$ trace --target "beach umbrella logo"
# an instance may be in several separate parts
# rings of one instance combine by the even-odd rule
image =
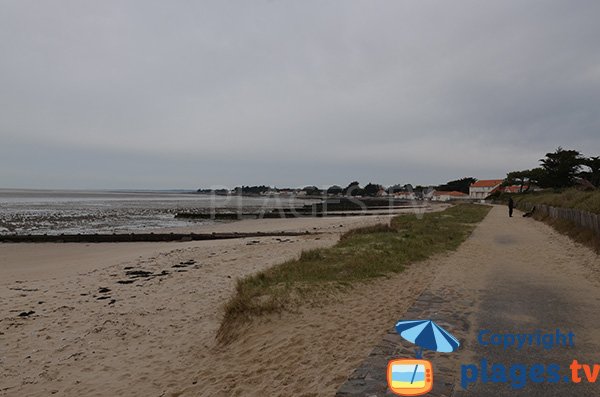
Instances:
[[[422,355],[422,350],[425,349],[445,353],[449,353],[457,350],[460,345],[458,339],[431,320],[406,320],[397,322],[395,327],[397,332],[406,340],[418,346],[416,356],[419,360]]]
[[[459,341],[455,337],[431,320],[406,320],[397,322],[395,329],[401,337],[417,346],[416,359],[396,359],[388,361],[387,372],[387,380],[389,389],[394,393],[403,396],[416,396],[425,394],[431,391],[433,387],[433,368],[430,362],[421,358],[423,349],[446,353],[452,352],[458,349],[460,345]]]

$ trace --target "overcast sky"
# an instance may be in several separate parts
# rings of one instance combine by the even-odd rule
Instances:
[[[581,150],[585,155],[600,155],[600,1],[493,1],[352,1],[264,0],[214,1],[50,1],[0,0],[0,187],[57,188],[195,188],[200,186],[254,184],[289,186],[344,184],[351,182],[434,184],[461,177],[502,178],[510,170],[534,167],[545,153],[559,146]]]

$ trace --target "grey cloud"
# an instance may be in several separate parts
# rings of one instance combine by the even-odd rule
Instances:
[[[599,155],[600,47],[599,3],[594,1],[401,2],[395,1],[256,1],[197,2],[83,1],[34,2],[9,0],[0,4],[0,139],[0,186],[39,186],[51,180],[43,176],[50,172],[57,187],[143,187],[154,188],[219,184],[262,183],[289,185],[340,183],[361,177],[362,181],[436,183],[460,176],[502,177],[508,170],[536,166],[538,157],[560,145],[580,149],[585,153]],[[122,170],[116,180],[105,163]],[[75,176],[72,163],[83,164]],[[30,161],[14,163],[14,156]]]

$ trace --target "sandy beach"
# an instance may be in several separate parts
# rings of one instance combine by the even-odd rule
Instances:
[[[0,396],[110,396],[117,395],[148,396],[332,396],[423,291],[432,290],[453,298],[446,310],[456,310],[473,328],[487,283],[499,278],[490,276],[493,269],[501,269],[507,259],[515,261],[514,269],[521,269],[522,250],[515,243],[527,244],[527,257],[534,270],[550,262],[558,274],[569,274],[573,291],[586,280],[598,283],[597,255],[533,219],[517,218],[518,228],[508,228],[504,209],[496,207],[458,250],[410,265],[404,272],[352,287],[351,291],[338,292],[317,303],[309,303],[296,310],[259,319],[244,327],[240,337],[227,345],[218,345],[214,339],[223,314],[222,305],[234,291],[236,279],[298,256],[302,250],[333,245],[342,233],[358,226],[388,222],[389,216],[248,220],[214,226],[216,231],[315,231],[312,235],[171,243],[73,244],[0,244]],[[451,366],[468,359],[470,348],[453,358]],[[515,245],[514,258],[503,256],[508,243]],[[473,336],[458,330],[460,340],[470,340]]]
[[[600,1],[572,3],[564,1],[429,2],[417,1],[219,1],[183,2],[113,1],[8,1],[0,3],[0,397],[279,397],[388,397],[392,394],[426,394],[430,397],[600,396],[600,226],[600,58],[598,49]],[[577,351],[491,350],[501,338],[486,344],[477,339],[481,330],[543,340],[542,331],[561,328],[577,333]]]
[[[215,231],[311,231],[315,234],[290,237],[269,237],[170,243],[74,244],[0,244],[1,271],[0,294],[0,395],[7,396],[105,396],[122,395],[145,396],[332,396],[384,336],[389,329],[427,288],[455,298],[450,306],[474,325],[485,287],[485,283],[498,278],[489,276],[492,269],[501,268],[505,260],[516,262],[515,269],[521,269],[522,248],[513,250],[516,257],[505,256],[506,247],[521,241],[528,246],[526,257],[535,269],[551,262],[572,277],[573,289],[585,279],[597,280],[596,255],[533,219],[517,218],[518,228],[509,228],[503,208],[496,207],[458,250],[410,265],[404,272],[352,287],[351,291],[332,293],[324,301],[310,302],[294,311],[262,318],[244,326],[240,337],[227,345],[218,345],[214,339],[223,314],[222,305],[234,291],[236,279],[299,256],[302,250],[333,245],[342,233],[355,227],[390,221],[388,216],[247,220],[213,226]],[[486,259],[493,256],[496,268]]]
[[[234,290],[236,279],[298,256],[302,250],[333,245],[343,232],[355,227],[390,221],[388,216],[247,220],[211,226],[211,231],[311,231],[317,234],[296,237],[165,243],[79,244],[0,244],[0,394],[44,396],[52,394],[71,396],[143,395],[148,396],[207,395],[273,395],[308,390],[333,391],[368,351],[401,307],[410,305],[410,298],[423,288],[434,265],[422,264],[399,275],[409,287],[387,308],[380,303],[387,300],[385,284],[399,283],[393,278],[354,288],[353,293],[336,296],[324,307],[309,306],[294,313],[266,319],[252,325],[239,340],[225,347],[216,346],[215,335],[222,313],[221,306]],[[336,335],[335,343],[322,335]]]

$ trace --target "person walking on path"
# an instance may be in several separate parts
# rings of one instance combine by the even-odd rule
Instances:
[[[512,217],[514,206],[514,202],[512,198],[513,197],[510,197],[508,202],[509,216],[510,217]]]

